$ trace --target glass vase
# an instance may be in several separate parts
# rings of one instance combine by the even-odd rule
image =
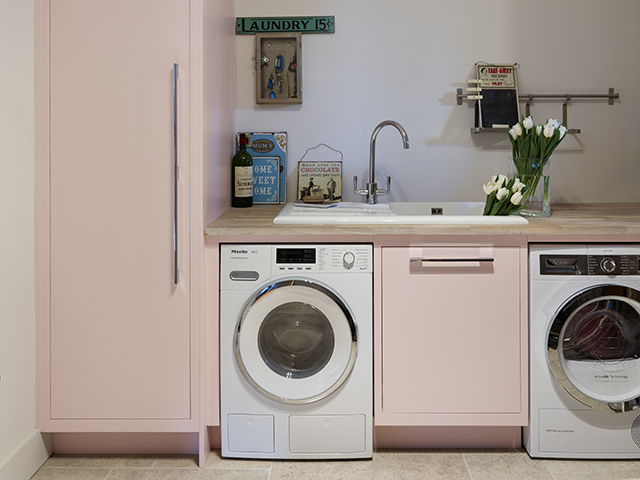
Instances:
[[[519,211],[520,215],[536,217],[549,217],[551,213],[550,206],[550,158],[543,159],[513,158],[512,163],[514,172],[522,182],[528,187],[523,200],[524,209]]]

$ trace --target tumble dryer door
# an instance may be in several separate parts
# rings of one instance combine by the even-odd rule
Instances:
[[[350,309],[338,296],[328,288],[314,281],[295,279],[284,279],[265,287],[252,296],[245,305],[236,326],[234,336],[235,354],[238,367],[249,384],[266,397],[285,404],[304,404],[314,402],[329,396],[341,386],[351,373],[357,353],[357,329]]]
[[[594,409],[615,412],[624,412],[640,407],[640,292],[632,288],[615,285],[600,285],[583,290],[568,300],[557,312],[549,332],[547,353],[550,369],[557,382],[578,401]]]

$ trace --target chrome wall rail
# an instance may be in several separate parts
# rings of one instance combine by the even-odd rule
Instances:
[[[614,100],[620,99],[620,94],[615,92],[613,87],[610,87],[607,94],[518,94],[519,101],[526,101],[525,109],[526,113],[525,116],[530,116],[530,108],[534,99],[564,99],[563,108],[563,125],[568,128],[568,133],[573,134],[577,134],[581,133],[581,129],[569,129],[567,115],[567,107],[569,102],[575,99],[608,99],[608,105],[614,105]],[[457,105],[462,105],[463,100],[478,100],[481,96],[481,92],[474,91],[472,94],[464,94],[462,88],[458,88],[456,92],[456,99]],[[490,132],[495,131],[504,132],[508,131],[508,128],[490,128],[478,126],[478,116],[476,113],[476,126],[470,130],[474,133]]]

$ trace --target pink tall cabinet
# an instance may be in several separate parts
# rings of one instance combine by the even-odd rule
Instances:
[[[233,0],[218,2],[206,0],[36,0],[36,210],[37,385],[37,424],[42,431],[55,433],[54,442],[63,450],[95,440],[94,451],[110,451],[109,437],[122,447],[128,440],[113,435],[131,433],[135,445],[143,438],[167,450],[208,451],[209,445],[203,410],[205,366],[203,348],[203,225],[227,205],[214,195],[208,207],[203,207],[208,191],[229,188],[204,180],[204,175],[228,160],[232,147],[232,78]]]

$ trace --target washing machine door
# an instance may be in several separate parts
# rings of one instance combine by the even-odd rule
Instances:
[[[352,370],[357,355],[357,329],[352,313],[343,300],[327,287],[317,282],[298,279],[285,279],[267,286],[252,296],[245,305],[239,317],[234,335],[236,362],[242,374],[250,385],[263,395],[275,401],[286,404],[305,404],[317,401],[329,396],[345,382]]]
[[[556,381],[573,397],[585,405],[597,410],[620,412],[632,410],[640,406],[640,292],[632,288],[614,285],[600,285],[583,290],[572,297],[557,312],[549,332],[547,355],[550,369]]]

